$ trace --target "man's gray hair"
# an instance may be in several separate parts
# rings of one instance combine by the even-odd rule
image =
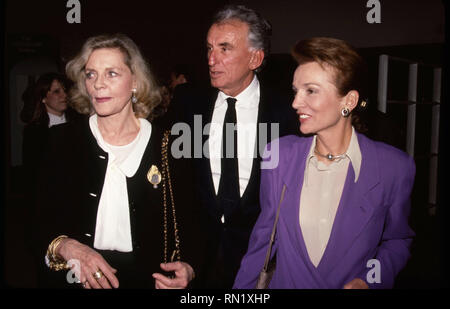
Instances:
[[[258,13],[255,11],[242,5],[227,5],[216,13],[211,24],[219,24],[232,19],[236,19],[248,25],[249,29],[249,33],[248,38],[250,46],[255,49],[262,49],[265,56],[262,65],[254,71],[260,72],[266,61],[266,57],[269,55],[270,49],[270,39],[272,32],[272,28],[269,22]]]

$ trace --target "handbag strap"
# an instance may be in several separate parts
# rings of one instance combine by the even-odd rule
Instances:
[[[161,149],[162,155],[162,175],[163,185],[164,227],[164,263],[168,263],[168,256],[167,252],[168,248],[168,226],[167,187],[170,195],[170,201],[172,208],[173,227],[175,248],[171,255],[170,262],[179,261],[181,260],[180,239],[179,240],[178,227],[176,216],[175,205],[171,179],[169,168],[168,153],[169,138],[170,130],[165,130],[162,140],[162,145]]]
[[[275,220],[271,234],[269,245],[266,255],[265,261],[263,269],[265,271],[267,271],[270,259],[272,248],[274,242],[276,231],[277,224],[279,216],[280,208],[282,201],[283,201],[286,187],[285,183],[283,186],[283,187],[276,215]]]

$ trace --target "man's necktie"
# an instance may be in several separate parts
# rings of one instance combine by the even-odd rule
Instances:
[[[220,211],[220,215],[224,214],[238,203],[240,198],[239,179],[238,159],[237,154],[237,136],[236,119],[237,121],[235,105],[237,99],[229,97],[227,100],[228,105],[223,124],[222,148],[221,171],[218,193]]]

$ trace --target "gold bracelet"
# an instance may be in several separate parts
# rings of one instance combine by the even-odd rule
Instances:
[[[48,264],[49,268],[55,271],[59,271],[64,269],[68,269],[70,268],[67,264],[65,260],[56,253],[56,250],[60,243],[63,239],[68,238],[68,236],[64,235],[60,235],[52,241],[48,247],[46,257],[47,261],[48,259]]]

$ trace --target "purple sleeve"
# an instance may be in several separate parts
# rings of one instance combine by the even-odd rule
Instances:
[[[415,172],[415,164],[412,158],[408,157],[407,163],[399,165],[404,168],[397,169],[397,178],[394,182],[393,199],[386,216],[384,229],[380,243],[374,258],[379,262],[378,266],[365,267],[358,277],[366,282],[371,289],[387,289],[393,287],[395,278],[402,268],[404,268],[410,256],[409,249],[415,234],[409,226],[408,222],[410,210],[410,196],[414,182]],[[374,268],[379,266],[378,281]]]
[[[277,182],[278,168],[273,169],[261,169],[260,201],[261,212],[256,222],[251,235],[247,252],[241,262],[240,268],[235,280],[233,289],[254,289],[260,272],[263,266],[270,239],[271,234],[276,214],[277,200],[281,193],[280,184]],[[272,256],[276,249],[276,242],[272,249]]]

